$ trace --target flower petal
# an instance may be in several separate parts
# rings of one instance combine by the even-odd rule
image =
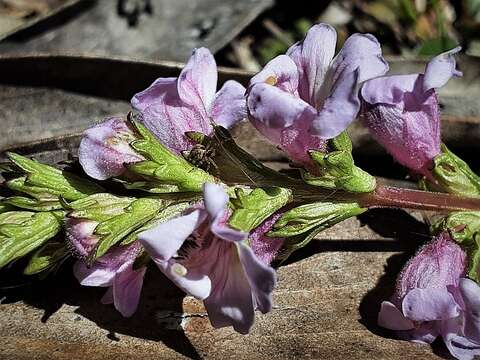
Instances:
[[[124,271],[116,275],[113,282],[113,295],[115,308],[125,317],[129,317],[133,315],[138,306],[146,267],[143,267],[138,270],[134,270],[129,267]]]
[[[194,131],[201,132],[208,135],[211,131],[211,126],[200,114],[184,104],[179,99],[170,101],[163,100],[150,106],[143,111],[141,115],[141,120],[144,124],[157,138],[161,143],[172,151],[178,154],[185,150],[189,150],[194,144],[185,136],[185,132],[190,131]]]
[[[74,274],[77,279],[81,285],[88,286],[98,286],[102,287],[111,286],[117,270],[117,268],[99,267],[92,266],[91,269],[87,267],[84,262],[79,260],[74,264],[73,269]]]
[[[176,85],[177,83],[177,78],[169,77],[171,78],[160,78],[156,80],[146,89],[134,95],[131,100],[131,104],[133,108],[141,112],[153,104],[169,100],[167,99],[178,98],[178,94]]]
[[[247,239],[248,233],[244,232],[234,229],[223,223],[221,221],[218,217],[213,220],[210,226],[211,232],[223,240],[228,241],[235,242],[239,242]]]
[[[252,86],[258,83],[266,83],[277,87],[284,91],[285,91],[294,95],[298,94],[297,90],[299,83],[297,65],[288,55],[280,55],[269,61],[261,71],[253,77],[251,79],[249,85]]]
[[[238,251],[239,257],[251,288],[251,291],[254,297],[257,308],[264,314],[272,310],[272,293],[276,283],[276,273],[270,266],[266,265],[257,258],[250,247],[249,247],[243,243],[238,243],[236,244]]]
[[[417,97],[422,94],[422,90],[419,85],[423,82],[422,75],[416,74],[412,74],[410,75],[400,75],[381,77],[369,80],[364,83],[361,89],[361,96],[363,100],[372,105],[383,104],[395,105],[399,104],[404,108],[405,93],[411,93],[416,92]]]
[[[425,70],[423,86],[423,91],[427,91],[435,88],[439,88],[445,85],[452,76],[462,76],[462,73],[456,69],[456,62],[454,56],[457,53],[461,50],[461,47],[457,47],[453,49],[436,56],[428,63]]]
[[[193,267],[186,268],[178,262],[172,259],[168,261],[154,260],[161,271],[178,287],[188,294],[202,300],[206,299],[210,294],[212,286],[210,278],[206,274],[205,267],[214,265],[215,259],[205,258],[203,264],[197,267],[191,266]],[[180,273],[179,269],[187,272],[185,273]]]
[[[424,289],[416,288],[407,293],[402,304],[402,313],[408,318],[414,321],[429,321],[447,319],[455,317],[459,315],[459,308],[452,295],[444,288],[428,288]]]
[[[312,122],[311,129],[311,133],[323,139],[331,139],[338,135],[347,128],[350,123],[356,118],[360,107],[360,102],[358,97],[356,88],[359,74],[357,70],[350,72],[346,70],[345,73],[342,73],[332,89],[331,93],[325,101],[317,116]]]
[[[218,217],[222,216],[227,209],[227,205],[229,200],[229,197],[222,186],[217,184],[211,183],[206,183],[203,185],[204,203],[205,208],[212,220]]]
[[[266,265],[270,264],[275,258],[279,252],[286,238],[276,238],[270,237],[266,235],[272,228],[276,221],[281,217],[283,213],[277,213],[271,216],[255,229],[250,233],[249,238],[250,245],[253,251],[257,258],[261,260]]]
[[[255,85],[251,88],[247,98],[247,104],[250,114],[253,119],[253,125],[257,127],[257,123],[263,125],[269,132],[262,132],[263,128],[258,128],[261,133],[275,143],[281,139],[278,131],[284,129],[292,125],[301,118],[306,116],[312,119],[316,114],[315,109],[304,101],[271,85],[261,83]]]
[[[458,359],[465,360],[469,360],[473,359],[476,355],[480,355],[480,344],[476,343],[472,341],[467,337],[462,336],[462,329],[463,325],[461,316],[456,318],[450,319],[441,322],[441,334],[444,341],[448,349],[453,356]]]
[[[211,276],[213,285],[211,294],[204,302],[212,325],[216,328],[228,326],[233,326],[234,330],[242,334],[247,334],[250,330],[254,321],[254,307],[251,289],[235,247],[230,245],[228,249],[219,260],[219,262],[212,270]]]
[[[96,227],[99,223],[95,221],[84,219],[68,218],[65,222],[65,238],[70,248],[74,253],[75,256],[81,258],[85,258],[90,255],[90,254],[99,240],[98,236],[93,234]]]
[[[104,180],[114,176],[121,175],[125,170],[124,164],[140,161],[144,159],[134,151],[128,144],[136,138],[123,120],[119,118],[110,118],[98,125],[88,129],[84,133],[78,151],[79,161],[84,171],[91,177],[100,180]]]
[[[330,25],[322,23],[312,26],[307,33],[305,39],[289,48],[286,54],[293,59],[297,66],[299,73],[299,94],[302,99],[312,105],[316,107],[316,95],[323,83],[327,72],[334,55],[335,51],[337,37],[335,29]]]
[[[201,210],[195,210],[189,214],[171,219],[171,220],[164,222],[148,230],[142,232],[138,235],[138,239],[145,249],[154,260],[166,261],[176,255],[177,252],[187,238],[198,226],[205,218]]]
[[[200,48],[195,50],[182,71],[179,76],[177,86],[179,97],[184,103],[190,105],[203,116],[206,121],[215,95],[217,84],[217,67],[213,56],[207,48]]]
[[[111,286],[110,285],[101,300],[101,303],[106,305],[115,303],[114,302],[113,291],[113,287]]]
[[[387,301],[382,301],[381,308],[378,317],[378,325],[385,328],[392,330],[409,330],[415,328],[414,324],[411,320],[406,318],[400,310],[392,303]]]
[[[242,85],[235,81],[229,79],[222,87],[216,95],[212,105],[210,116],[214,120],[216,124],[220,125],[226,128],[231,128],[234,124],[243,119],[247,116],[245,89]]]
[[[464,331],[467,338],[475,342],[480,344],[480,288],[477,283],[471,280],[466,278],[462,278],[459,283],[459,287],[465,306],[465,326]]]

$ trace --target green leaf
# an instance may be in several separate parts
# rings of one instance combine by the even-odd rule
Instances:
[[[49,211],[62,209],[62,206],[59,200],[39,200],[26,197],[18,196],[13,196],[7,198],[3,200],[4,203],[19,208],[36,211]]]
[[[99,235],[100,239],[88,262],[91,263],[97,258],[103,255],[114,245],[118,243],[129,234],[142,226],[150,220],[164,207],[165,203],[159,200],[146,198],[142,198],[132,202],[130,206],[125,209],[126,212],[108,219],[100,223],[95,229],[94,234]]]
[[[475,236],[480,232],[480,212],[474,211],[466,211],[464,212],[454,212],[432,223],[430,228],[431,232],[436,234],[447,231],[453,239],[460,244],[467,246],[471,245]]]
[[[38,212],[40,213],[14,211],[0,214],[0,268],[1,268],[12,261],[24,256],[37,248],[56,235],[61,230],[61,222],[55,214],[48,212]]]
[[[445,191],[454,194],[467,197],[480,197],[480,177],[475,174],[468,165],[468,164],[454,154],[443,144],[441,146],[441,152],[434,160],[434,169],[432,170],[432,174],[435,179]]]
[[[147,160],[135,163],[128,166],[129,170],[137,174],[148,178],[152,178],[159,183],[166,185],[173,185],[172,190],[176,192],[179,191],[202,191],[203,184],[206,182],[216,182],[214,177],[202,170],[192,165],[182,157],[174,154],[158,141],[154,135],[141,124],[137,122],[132,122],[141,139],[134,141],[129,145],[140,154],[144,156]]]
[[[35,251],[26,267],[23,272],[26,275],[33,275],[56,267],[62,262],[69,256],[69,251],[65,243],[61,242],[49,241],[36,251]]]
[[[66,172],[14,153],[7,153],[10,160],[18,167],[26,173],[26,177],[21,177],[22,181],[17,181],[14,185],[18,188],[12,187],[12,181],[7,184],[11,189],[24,192],[40,200],[44,200],[47,197],[56,197],[61,196],[65,199],[70,200],[76,200],[82,198],[91,194],[101,192],[103,189],[96,184],[70,173]]]
[[[447,36],[442,37],[433,39],[426,40],[422,45],[418,52],[418,55],[423,56],[434,56],[449,50],[457,46],[459,44],[455,40]]]
[[[368,209],[360,207],[357,203],[314,202],[296,207],[288,211],[277,221],[268,235],[272,237],[290,237],[299,235],[321,226],[322,230],[332,226],[337,223],[353,216],[359,215]]]
[[[319,171],[319,175],[307,173],[303,173],[304,180],[309,184],[322,187],[334,189],[341,189],[350,192],[370,192],[374,190],[376,186],[375,178],[355,165],[352,155],[352,144],[346,132],[343,132],[335,138],[329,141],[330,150],[328,152],[312,151],[309,152],[311,159],[317,164]]]
[[[247,194],[240,188],[235,189],[237,197],[231,200],[234,210],[229,222],[231,226],[242,231],[248,232],[260,225],[262,222],[275,212],[291,201],[292,195],[291,190],[278,187],[268,187],[264,188],[257,188],[248,194]]]
[[[105,221],[117,215],[123,214],[125,210],[136,199],[131,197],[122,197],[107,193],[98,193],[70,203],[68,204],[68,208],[72,210],[68,215],[69,217],[78,218],[82,218],[100,222]]]
[[[154,227],[175,217],[182,213],[185,210],[190,207],[190,202],[182,202],[180,203],[174,204],[167,207],[162,210],[151,220],[147,222],[141,227],[124,238],[120,244],[121,245],[127,245],[137,240],[138,238],[138,234],[149,229]]]

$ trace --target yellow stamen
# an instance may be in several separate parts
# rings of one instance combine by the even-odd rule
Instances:
[[[176,275],[184,277],[187,273],[188,272],[186,268],[182,265],[178,263],[176,263],[172,265],[172,273],[173,271]]]
[[[273,86],[277,84],[277,77],[272,75],[273,76],[269,76],[265,81],[266,84],[271,85]]]

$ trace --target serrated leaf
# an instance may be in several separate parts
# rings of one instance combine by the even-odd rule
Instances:
[[[61,262],[69,255],[69,250],[64,242],[56,242],[52,241],[46,243],[33,254],[28,264],[23,272],[26,275],[33,275],[50,269],[57,266]]]
[[[231,200],[234,210],[229,220],[229,224],[233,227],[242,231],[248,232],[261,224],[267,218],[285,205],[291,200],[292,194],[291,190],[278,187],[267,187],[263,188],[257,188],[248,194],[245,194],[243,190],[239,188],[236,191],[237,198]]]
[[[48,194],[55,196],[61,196],[68,200],[76,200],[95,193],[102,192],[102,188],[96,184],[72,174],[38,162],[36,161],[14,153],[7,153],[9,159],[17,166],[27,174],[22,185],[24,190],[17,190],[29,193],[27,188],[32,187],[34,193],[42,189]]]
[[[100,222],[105,221],[117,215],[123,214],[125,210],[136,199],[131,197],[122,197],[107,193],[101,193],[97,194],[91,195],[82,199],[69,203],[68,206],[72,211],[68,215],[69,217],[76,218],[81,218],[88,219]]]
[[[142,226],[156,215],[165,204],[164,202],[156,199],[143,198],[133,201],[129,207],[125,209],[125,213],[113,217],[100,223],[95,229],[94,234],[100,236],[100,240],[89,261],[90,262],[103,255],[114,245],[118,243],[129,234]]]
[[[61,230],[61,223],[57,216],[49,212],[41,212],[37,213],[29,212],[9,212],[0,214],[0,268],[1,268],[12,261],[24,256],[37,248],[54,236]]]

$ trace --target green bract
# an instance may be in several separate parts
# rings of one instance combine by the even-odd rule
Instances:
[[[351,192],[370,192],[374,190],[376,185],[375,178],[355,165],[352,155],[352,144],[346,132],[343,132],[335,138],[328,141],[328,143],[331,148],[327,153],[313,150],[309,152],[311,158],[318,167],[320,175],[315,175],[308,173],[303,174],[304,180],[309,184],[322,187],[336,189],[341,189]]]

